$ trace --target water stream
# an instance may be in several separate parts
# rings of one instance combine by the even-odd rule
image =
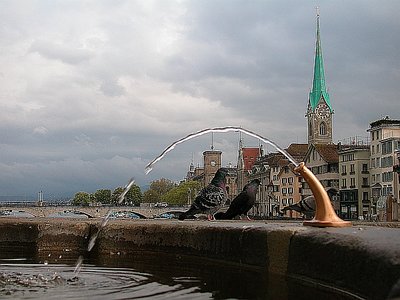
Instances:
[[[275,143],[268,139],[254,132],[245,129],[241,127],[231,126],[224,127],[217,127],[204,129],[190,134],[174,142],[162,151],[162,153],[158,156],[145,167],[146,174],[149,174],[152,170],[154,165],[163,158],[166,154],[174,149],[178,145],[194,138],[210,133],[238,132],[243,133],[258,139],[269,145],[273,146],[277,151],[281,153],[292,163],[296,166],[298,166],[298,164],[292,156],[279,146]]]

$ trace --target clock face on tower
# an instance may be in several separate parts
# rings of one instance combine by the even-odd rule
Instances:
[[[318,115],[321,119],[325,119],[329,117],[330,115],[330,111],[329,107],[326,106],[328,105],[320,104],[316,107],[315,113],[316,111],[317,117]]]

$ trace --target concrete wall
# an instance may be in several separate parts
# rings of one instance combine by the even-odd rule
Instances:
[[[320,287],[327,286],[350,292],[368,299],[386,299],[396,281],[400,279],[400,229],[375,226],[356,226],[338,229],[328,229],[305,227],[298,223],[277,223],[230,221],[191,221],[157,220],[118,220],[110,221],[100,234],[92,251],[88,253],[87,247],[90,236],[97,232],[99,225],[98,220],[79,220],[35,218],[31,219],[0,218],[0,256],[15,255],[33,251],[38,258],[48,257],[53,253],[61,253],[72,256],[114,256],[116,260],[141,251],[156,251],[198,256],[254,268],[273,274],[285,275]]]

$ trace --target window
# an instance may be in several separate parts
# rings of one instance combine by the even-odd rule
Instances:
[[[393,172],[385,172],[383,173],[382,174],[382,181],[385,182],[391,182],[393,179]]]
[[[368,201],[368,192],[363,192],[362,199],[364,201]]]
[[[390,185],[384,185],[382,191],[382,195],[385,196],[386,196],[392,193],[392,186]]]
[[[381,166],[382,168],[386,167],[390,167],[393,166],[393,158],[392,156],[388,156],[386,157],[382,157],[381,160]]]
[[[282,188],[282,194],[285,195],[287,194],[287,188]]]
[[[342,188],[346,188],[347,187],[346,184],[346,179],[344,179],[346,178],[342,179]]]
[[[355,178],[350,178],[350,187],[353,188],[355,187]]]
[[[346,173],[346,165],[343,165],[341,166],[342,174],[343,175],[347,174]]]
[[[368,164],[362,164],[362,173],[368,173]]]
[[[376,146],[372,145],[371,150],[372,154],[376,153],[375,152],[375,147]]]
[[[291,187],[288,188],[288,193],[291,194],[293,194],[293,188]]]
[[[350,174],[355,174],[355,171],[354,164],[351,164],[350,167]]]
[[[392,153],[392,141],[387,141],[382,143],[382,153],[383,155],[387,154]]]
[[[362,180],[362,186],[364,187],[368,187],[368,177],[363,177]]]
[[[319,131],[320,135],[326,135],[327,133],[326,125],[325,122],[322,122],[320,125]]]
[[[288,183],[291,185],[292,185],[294,180],[293,181],[293,177],[289,177],[288,179]]]
[[[380,151],[380,145],[378,144],[376,148],[376,152],[379,153]]]
[[[289,205],[292,205],[294,201],[293,202],[293,198],[289,198],[288,201]]]

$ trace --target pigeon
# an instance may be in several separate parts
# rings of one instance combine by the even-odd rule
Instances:
[[[216,173],[210,184],[201,190],[194,200],[194,201],[189,210],[179,215],[179,220],[183,220],[189,218],[193,218],[195,214],[201,214],[199,213],[207,214],[209,220],[214,219],[213,214],[220,209],[221,206],[226,202],[227,198],[227,193],[225,185],[225,178],[228,172],[228,168],[219,168]]]
[[[314,216],[316,207],[314,195],[311,195],[296,203],[285,207],[280,211],[283,215],[286,211],[291,210],[296,211],[305,215],[306,217],[311,218]],[[330,199],[331,199],[333,195],[337,194],[339,192],[334,188],[329,187],[325,189]]]
[[[313,217],[315,213],[315,201],[314,196],[309,196],[294,204],[285,207],[280,211],[283,215],[286,211],[291,210],[296,211],[303,214],[307,217]]]
[[[246,215],[247,220],[251,220],[247,215],[248,211],[252,208],[254,204],[256,199],[256,195],[258,191],[258,188],[260,184],[260,179],[255,179],[245,185],[241,193],[235,197],[226,212],[218,212],[215,216],[216,219],[232,219],[238,216]]]

